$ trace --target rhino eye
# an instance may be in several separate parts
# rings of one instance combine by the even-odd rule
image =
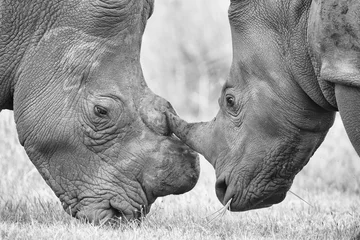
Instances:
[[[94,110],[95,114],[99,117],[103,117],[107,115],[108,113],[107,109],[101,106],[98,106],[98,105],[94,107]]]
[[[227,107],[233,107],[235,104],[235,100],[234,96],[230,95],[227,95],[226,97],[226,101]]]

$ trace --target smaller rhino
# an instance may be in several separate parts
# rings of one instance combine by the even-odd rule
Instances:
[[[60,200],[65,210],[73,216],[97,223],[119,219],[132,220],[146,214],[157,197],[173,194],[181,194],[190,190],[195,186],[199,176],[198,155],[176,138],[170,134],[165,115],[159,109],[165,108],[174,113],[170,103],[151,92],[144,80],[139,60],[142,36],[147,21],[153,10],[153,0],[31,0],[27,1],[15,0],[0,0],[0,109],[13,109],[20,142],[24,147],[30,159]]]
[[[356,151],[360,153],[360,0],[230,0],[229,15],[233,47],[233,59],[228,79],[222,88],[219,103],[220,109],[217,115],[212,121],[201,123],[187,123],[177,116],[167,111],[171,128],[178,137],[204,156],[216,169],[216,195],[223,204],[230,202],[231,211],[244,211],[272,206],[283,201],[296,175],[306,164],[323,141],[328,131],[333,124],[336,110],[340,112],[347,133]]]

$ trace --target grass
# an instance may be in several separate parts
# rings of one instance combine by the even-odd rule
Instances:
[[[0,115],[0,239],[167,239],[351,239],[360,232],[360,162],[346,135],[339,117],[323,144],[303,170],[297,176],[290,190],[311,204],[310,206],[290,192],[283,202],[270,208],[240,213],[221,212],[221,214],[212,215],[223,207],[216,198],[214,187],[215,183],[214,170],[205,160],[201,158],[201,174],[198,184],[191,192],[177,196],[170,196],[158,199],[153,206],[150,213],[140,226],[136,222],[116,228],[87,224],[72,218],[63,211],[58,200],[46,184],[25,154],[23,148],[19,145],[12,113],[4,110]],[[189,120],[208,120],[217,113],[217,99],[231,60],[231,49],[229,28],[226,14],[228,2],[213,0],[157,0],[154,15],[150,20],[144,37],[142,61],[145,76],[150,87],[158,94],[169,100],[180,114]]]
[[[87,224],[72,218],[63,211],[57,199],[47,186],[26,156],[21,146],[16,143],[16,135],[11,112],[1,112],[0,129],[1,137],[6,132],[6,138],[1,138],[0,165],[1,184],[0,193],[0,239],[139,239],[349,239],[357,234],[360,230],[358,168],[358,158],[354,152],[338,119],[325,142],[302,172],[298,175],[291,190],[309,202],[310,206],[292,194],[288,194],[287,198],[280,204],[270,208],[240,213],[234,213],[226,212],[214,217],[213,213],[222,208],[215,195],[214,188],[215,178],[213,169],[203,158],[201,162],[201,176],[198,184],[191,192],[178,196],[170,196],[158,199],[155,203],[149,215],[140,226],[135,223],[114,228],[104,226],[100,227]],[[336,150],[331,150],[336,146]]]

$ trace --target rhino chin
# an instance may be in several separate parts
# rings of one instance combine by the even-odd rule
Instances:
[[[279,203],[283,201],[285,199],[287,192],[286,190],[282,191],[282,190],[277,191],[277,192],[266,197],[262,196],[253,198],[247,199],[241,205],[241,202],[237,201],[236,200],[231,202],[230,206],[230,210],[233,211],[245,211],[266,208]]]
[[[137,208],[130,206],[124,208],[123,200],[119,202],[117,198],[115,197],[109,201],[110,209],[115,213],[112,218],[113,219],[118,220],[116,221],[126,222],[134,220],[140,220],[148,214],[150,210],[152,204],[148,205],[141,205]]]
[[[110,199],[106,204],[94,207],[85,207],[75,212],[68,209],[66,210],[78,219],[97,225],[109,224],[111,225],[121,223],[127,223],[133,221],[140,221],[150,212],[151,205],[141,205],[137,208],[131,205],[125,201],[121,200],[117,197],[113,197],[115,198]]]

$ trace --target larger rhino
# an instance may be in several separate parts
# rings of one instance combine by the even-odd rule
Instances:
[[[336,110],[340,112],[347,132],[358,154],[360,154],[360,0],[231,0],[228,14],[232,33],[233,59],[229,76],[223,87],[219,101],[220,110],[215,118],[209,122],[189,124],[172,113],[167,113],[169,122],[174,133],[195,150],[203,154],[216,170],[216,193],[219,200],[224,204],[231,200],[230,209],[234,211],[242,211],[267,207],[282,201],[292,184],[294,177],[304,166],[322,142],[333,122]]]
[[[29,157],[47,183],[59,198],[65,210],[73,216],[98,223],[113,219],[135,219],[148,212],[151,205],[157,197],[172,194],[181,194],[193,188],[199,176],[198,155],[176,138],[170,135],[165,116],[159,109],[164,107],[172,111],[169,103],[152,92],[144,81],[139,60],[142,36],[147,20],[153,11],[153,0],[0,0],[0,109],[13,109],[19,138]]]

